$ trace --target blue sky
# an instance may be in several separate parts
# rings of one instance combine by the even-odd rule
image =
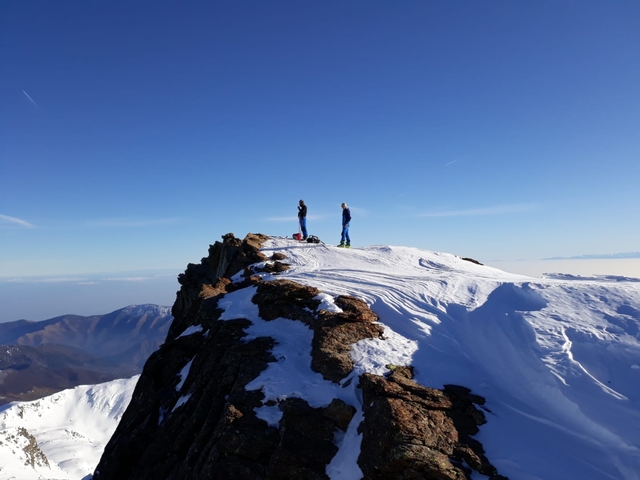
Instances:
[[[206,254],[208,245],[227,232],[290,235],[297,230],[296,207],[300,197],[309,205],[308,230],[330,244],[339,242],[341,201],[351,205],[353,245],[388,244],[413,246],[491,261],[638,251],[640,115],[640,4],[635,2],[317,1],[257,1],[209,2],[3,2],[0,8],[0,277],[164,269],[180,271]]]

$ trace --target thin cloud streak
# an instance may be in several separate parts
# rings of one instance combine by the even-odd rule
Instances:
[[[86,278],[82,277],[20,277],[16,278],[10,278],[2,281],[9,283],[80,283],[86,281]]]
[[[108,281],[112,281],[137,282],[144,282],[149,280],[153,277],[114,277],[113,278],[109,278],[105,279]]]
[[[499,215],[524,212],[538,210],[540,206],[534,203],[530,203],[528,204],[519,204],[495,206],[477,209],[459,210],[452,211],[434,212],[419,214],[418,217],[429,217],[433,218],[442,217],[469,216],[482,216]]]
[[[22,227],[31,228],[35,228],[35,225],[32,224],[24,220],[17,218],[5,215],[0,214],[0,220],[22,226]]]
[[[166,269],[155,269],[153,270],[142,270],[107,272],[77,273],[63,273],[55,275],[29,276],[16,276],[0,277],[0,284],[8,283],[17,284],[45,283],[52,284],[56,283],[65,284],[75,283],[82,285],[104,284],[105,281],[141,281],[148,280],[149,282],[160,281],[164,281],[167,277],[175,278],[180,270]]]
[[[451,161],[447,162],[444,166],[448,166],[453,164],[457,162],[466,158],[468,157],[464,155],[463,155]]]
[[[36,108],[39,108],[38,104],[23,90],[24,95],[29,99],[34,106],[36,106]]]

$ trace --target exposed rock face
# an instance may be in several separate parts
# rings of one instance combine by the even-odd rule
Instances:
[[[11,446],[12,450],[15,449],[22,452],[21,456],[24,461],[25,465],[33,467],[44,467],[49,468],[49,462],[46,456],[39,447],[35,437],[26,429],[22,427],[3,430],[0,437],[0,445],[5,443]]]
[[[338,296],[334,301],[344,312],[318,311],[320,290],[283,279],[265,281],[254,274],[260,271],[274,273],[287,270],[282,253],[268,259],[258,250],[267,236],[250,234],[242,241],[229,233],[209,248],[209,255],[198,265],[190,264],[179,279],[182,286],[172,311],[174,319],[164,345],[148,359],[131,401],[94,474],[94,479],[328,479],[326,468],[338,450],[335,439],[346,431],[357,409],[337,398],[323,408],[314,408],[298,397],[266,402],[283,413],[276,426],[257,417],[255,411],[266,400],[261,390],[247,391],[245,387],[273,362],[274,340],[266,336],[244,341],[250,321],[243,318],[220,320],[218,301],[228,293],[253,285],[257,293],[251,298],[263,320],[287,319],[306,324],[313,332],[311,368],[330,381],[339,382],[352,372],[353,363],[349,355],[350,345],[365,338],[383,338],[377,316],[359,299]],[[483,454],[481,445],[471,438],[484,417],[472,404],[484,402],[459,386],[443,392],[423,387],[412,381],[409,368],[397,368],[388,378],[366,374],[359,377],[365,400],[365,418],[360,427],[363,448],[358,462],[366,479],[383,478],[469,478],[469,469],[460,465],[463,459],[473,468],[487,474],[495,472]]]
[[[338,382],[349,374],[353,368],[353,363],[349,355],[350,345],[366,338],[376,338],[381,336],[384,328],[371,322],[376,322],[378,318],[363,301],[352,297],[338,296],[334,302],[345,312],[337,314],[321,311],[315,328],[312,349],[312,368],[322,374],[325,379]]]
[[[466,478],[472,471],[463,465],[463,461],[477,471],[494,479],[501,478],[485,457],[481,444],[470,437],[478,432],[478,425],[486,423],[483,412],[475,408],[474,403],[484,404],[484,399],[471,394],[465,387],[448,386],[442,391],[421,386],[412,380],[413,374],[409,367],[398,367],[386,378],[365,373],[360,380],[363,396],[365,419],[376,418],[376,423],[364,421],[359,430],[363,433],[362,451],[360,462],[366,479],[455,479]]]

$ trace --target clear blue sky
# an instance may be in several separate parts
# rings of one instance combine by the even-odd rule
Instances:
[[[336,1],[100,2],[2,1],[0,11],[0,277],[153,269],[183,270],[188,262],[197,262],[225,232],[290,235],[297,230],[296,207],[300,197],[309,205],[309,231],[329,243],[339,242],[341,201],[351,205],[353,246],[376,244],[408,245],[491,261],[638,251],[640,190],[640,3],[629,1]]]

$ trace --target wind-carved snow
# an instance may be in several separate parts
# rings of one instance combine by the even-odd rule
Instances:
[[[327,298],[348,294],[365,300],[380,319],[386,340],[363,340],[352,346],[352,357],[356,363],[352,377],[364,371],[383,374],[387,364],[412,364],[418,383],[440,389],[445,384],[461,384],[487,399],[487,421],[478,435],[491,461],[502,474],[518,480],[557,480],[571,478],[640,480],[640,286],[638,279],[565,277],[535,278],[511,274],[490,267],[478,265],[449,254],[404,247],[376,246],[345,250],[326,245],[309,245],[274,237],[264,245],[263,254],[285,253],[290,269],[265,279],[284,278],[320,289]],[[338,389],[334,395],[359,408],[335,458],[326,470],[330,478],[360,478],[356,463],[360,442],[356,430],[361,409],[354,380],[347,389]],[[270,396],[295,394],[314,404],[334,394],[333,387],[322,384],[303,392],[301,385],[278,389],[265,384],[284,382],[289,372],[284,364],[294,353],[281,346],[279,365],[251,386],[272,389]],[[272,332],[260,331],[286,346],[294,339],[276,338],[279,329],[274,323]],[[299,351],[294,356],[307,366],[310,362],[307,352]],[[270,413],[272,425],[278,416]],[[257,324],[255,317],[244,315]]]

